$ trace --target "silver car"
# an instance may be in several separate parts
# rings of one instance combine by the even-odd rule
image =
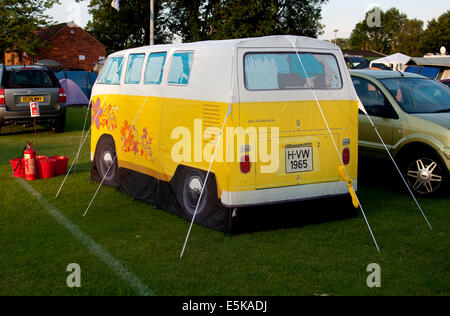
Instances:
[[[66,95],[52,71],[42,66],[5,66],[0,64],[0,128],[5,125],[17,124],[22,125],[28,125],[33,122],[30,112],[30,102],[38,102],[40,115],[35,121],[39,124],[48,124],[58,132],[63,132],[65,127],[66,113]]]

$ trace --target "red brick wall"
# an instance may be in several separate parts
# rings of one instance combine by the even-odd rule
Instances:
[[[68,67],[81,68],[87,71],[92,71],[94,63],[98,61],[100,57],[105,57],[105,47],[88,33],[78,26],[70,27],[67,25],[62,28],[50,37],[47,41],[47,47],[40,49],[38,56],[33,56],[33,58],[24,56],[21,64],[29,65],[41,59],[49,59],[57,61],[61,63],[63,67]],[[5,65],[16,65],[20,63],[17,54],[9,53],[5,53]],[[80,55],[84,55],[85,59],[80,61]]]
[[[87,71],[92,71],[93,64],[98,61],[101,56],[105,57],[105,47],[88,33],[78,26],[73,27],[65,26],[47,40],[47,47],[40,50],[39,56],[35,57],[35,60],[42,59],[49,59],[59,61],[63,67],[71,67],[82,68]],[[84,55],[85,59],[80,61],[80,55]]]
[[[23,55],[22,58],[22,62],[20,62],[19,57],[20,56],[16,53],[5,53],[5,65],[17,65],[21,64],[25,65],[29,65],[33,64],[33,58],[28,56]]]

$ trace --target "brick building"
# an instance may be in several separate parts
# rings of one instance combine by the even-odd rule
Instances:
[[[48,59],[54,60],[60,62],[63,68],[81,68],[87,71],[92,71],[93,66],[99,59],[104,58],[106,53],[104,45],[97,40],[82,28],[72,22],[68,22],[45,27],[38,31],[39,37],[46,42],[46,46],[40,49],[36,56],[31,56],[23,55],[21,64],[29,65],[39,60]],[[14,53],[5,53],[5,65],[19,64],[19,57]]]

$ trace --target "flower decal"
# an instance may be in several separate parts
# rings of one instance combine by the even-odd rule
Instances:
[[[145,159],[149,159],[153,161],[153,154],[151,146],[153,140],[147,128],[143,128],[141,132],[135,125],[131,126],[126,119],[121,129],[121,137],[123,144],[121,150],[126,153],[131,153],[136,156],[140,156]]]
[[[106,105],[101,102],[100,98],[97,98],[95,102],[93,102],[92,109],[92,114],[91,125],[95,123],[96,129],[105,128],[111,131],[117,128],[117,117],[116,113],[117,109],[116,110],[112,104]]]
[[[100,127],[100,118],[102,117],[103,113],[103,111],[101,107],[101,102],[99,97],[98,96],[96,100],[92,105],[91,124],[91,125],[95,123],[96,128],[99,129]]]
[[[125,120],[124,125],[121,129],[121,134],[122,138],[121,138],[123,143],[122,148],[125,152],[127,152],[131,151],[131,148],[133,144],[133,137],[134,139],[133,131],[127,120]]]

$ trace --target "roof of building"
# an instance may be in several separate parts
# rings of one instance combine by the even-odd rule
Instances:
[[[450,56],[445,56],[447,57],[415,57],[411,58],[411,61],[407,64],[412,64],[424,66],[436,66],[440,67],[444,66],[446,67],[450,67]]]
[[[51,25],[43,27],[37,31],[36,32],[36,33],[41,39],[45,41],[56,33],[63,28],[69,24],[67,23],[58,23],[60,24]]]

